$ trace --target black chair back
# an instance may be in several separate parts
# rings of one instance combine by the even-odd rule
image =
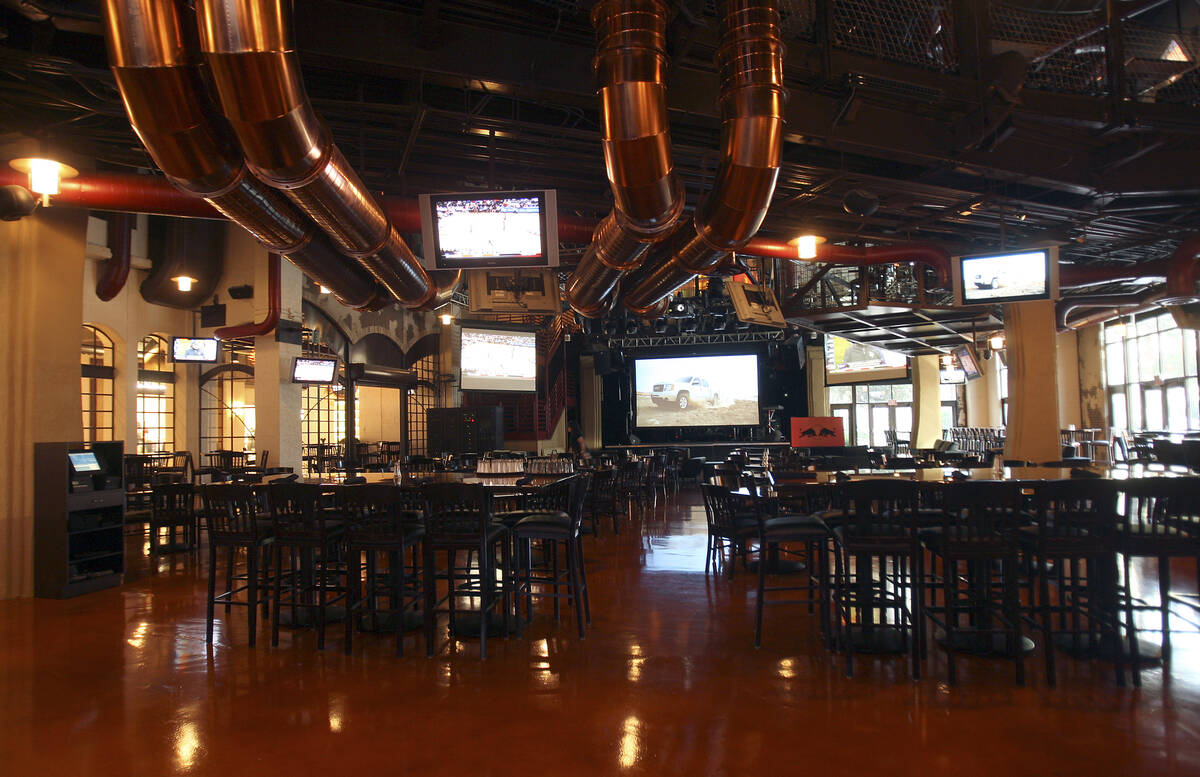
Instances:
[[[1119,481],[1117,487],[1123,502],[1121,513],[1126,528],[1138,527],[1143,534],[1164,534],[1173,531],[1189,536],[1200,542],[1200,478],[1188,477],[1174,478],[1153,477]]]
[[[858,537],[906,537],[915,536],[916,516],[920,495],[918,484],[910,480],[893,479],[869,479],[845,482],[841,485],[842,499],[846,512],[842,528],[846,534]]]
[[[523,510],[542,512],[561,512],[570,514],[572,503],[572,496],[574,485],[579,479],[579,475],[572,475],[529,490],[524,493],[521,500]]]
[[[211,541],[235,543],[257,542],[270,534],[263,526],[259,517],[261,509],[258,498],[252,487],[244,484],[214,484],[204,487],[203,496]]]
[[[296,540],[316,539],[325,534],[327,512],[323,509],[325,488],[320,485],[281,481],[274,481],[268,485],[273,530],[276,538]]]
[[[491,519],[491,501],[489,491],[481,484],[427,483],[420,487],[425,506],[426,539],[434,543],[449,543],[478,541],[486,535]]]
[[[738,528],[736,518],[737,512],[745,503],[745,498],[734,494],[727,488],[716,484],[709,483],[702,486],[706,511],[710,532],[718,536],[731,538],[736,537]]]
[[[948,537],[963,541],[993,539],[1014,529],[1024,521],[1022,489],[1024,485],[1018,482],[980,481],[947,483],[943,488],[942,527]]]
[[[351,545],[402,542],[406,528],[415,526],[422,516],[423,500],[420,489],[386,483],[375,483],[365,485],[339,488],[337,492],[338,502],[347,521],[347,540]]]
[[[156,521],[177,523],[181,524],[191,522],[195,512],[194,487],[189,483],[167,483],[155,485],[152,489],[151,500],[152,519]]]
[[[1057,540],[1089,538],[1101,539],[1112,532],[1115,527],[1117,493],[1115,481],[1057,480],[1038,483],[1034,488],[1037,520],[1039,525],[1038,537],[1043,544]]]

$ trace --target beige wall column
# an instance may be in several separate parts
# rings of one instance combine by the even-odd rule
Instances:
[[[263,451],[270,451],[269,466],[289,466],[300,472],[302,451],[300,421],[302,386],[291,382],[291,371],[295,358],[301,354],[301,345],[277,342],[275,332],[255,338],[255,450],[260,457]],[[303,274],[288,261],[281,259],[281,320],[302,321],[301,305]],[[268,287],[269,255],[260,249],[255,251],[254,320],[262,320],[266,315],[269,304]],[[231,232],[231,240],[243,240],[243,234]]]
[[[913,450],[933,448],[936,441],[942,437],[939,373],[939,356],[935,355],[916,356],[911,360],[913,392],[913,425],[910,446]]]
[[[1005,312],[1009,389],[1009,414],[1005,458],[1036,462],[1053,461],[1061,458],[1057,379],[1057,346],[1054,301],[1048,300],[1006,305]]]
[[[602,445],[602,406],[603,388],[602,377],[595,373],[593,356],[588,355],[580,357],[580,396],[579,419],[583,435],[589,450],[598,450]]]
[[[87,213],[81,209],[39,208],[35,214],[15,222],[0,222],[0,362],[6,366],[0,374],[0,409],[5,421],[0,427],[0,599],[32,596],[34,486],[33,443],[78,441],[82,435],[80,388],[80,336],[82,317],[79,301],[82,293]]]
[[[998,358],[994,356],[987,360],[980,360],[979,365],[983,377],[967,382],[965,386],[965,395],[967,410],[967,426],[988,428],[1003,426],[1003,419],[998,381],[1000,363]]]
[[[1076,331],[1081,425],[1085,428],[1101,429],[1104,433],[1102,439],[1108,440],[1110,423],[1107,398],[1104,386],[1103,373],[1101,329],[1099,325],[1093,325]]]
[[[808,395],[809,417],[827,417],[831,414],[825,382],[824,347],[806,347],[806,367]],[[780,419],[784,434],[790,439],[790,421],[786,419]],[[846,429],[847,437],[850,431]]]
[[[1072,424],[1077,428],[1084,428],[1081,413],[1081,381],[1076,332],[1070,331],[1057,334],[1057,378],[1059,417],[1059,429],[1065,429]]]

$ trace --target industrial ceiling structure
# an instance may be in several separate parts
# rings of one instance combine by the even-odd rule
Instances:
[[[1162,275],[1139,276],[1137,266],[1163,262],[1200,224],[1200,3],[1180,0],[782,0],[787,106],[782,169],[760,237],[784,243],[805,231],[847,248],[933,243],[953,255],[1056,243],[1064,268],[1114,268],[1064,286],[1064,295],[1141,294]],[[601,115],[592,63],[596,48],[588,0],[295,0],[295,32],[308,94],[348,160],[373,190],[404,198],[429,192],[532,188],[557,188],[561,211],[598,222],[613,208],[601,146]],[[0,143],[32,137],[101,171],[156,175],[156,167],[131,129],[105,57],[101,2],[1,0],[0,22]],[[1001,323],[998,308],[951,309],[926,293],[933,284],[918,264],[822,270],[776,258],[761,263],[776,284],[790,323],[917,353],[943,351]],[[720,149],[717,10],[712,0],[669,2],[667,98],[675,165],[691,209],[713,185]],[[563,244],[564,262],[577,261],[586,244]],[[818,308],[811,295],[824,287],[834,301]],[[850,291],[869,288],[867,301]]]

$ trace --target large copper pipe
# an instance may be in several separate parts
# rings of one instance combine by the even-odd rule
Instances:
[[[286,255],[297,267],[333,292],[342,303],[355,307],[376,309],[387,301],[387,295],[364,270],[342,258],[329,242],[317,234],[283,197],[250,176],[237,146],[215,114],[204,87],[200,67],[187,46],[188,30],[178,1],[106,0],[106,31],[111,66],[133,128],[153,158],[175,187],[204,201],[251,233],[267,250]]]
[[[624,274],[640,265],[651,245],[662,239],[678,222],[685,200],[682,184],[673,170],[665,94],[665,57],[666,7],[662,0],[603,0],[593,7],[592,20],[597,32],[597,55],[594,62],[602,108],[602,141],[609,183],[614,196],[614,209],[596,229],[589,246],[566,286],[567,300],[580,315],[597,318],[606,308],[605,302]]]
[[[332,238],[341,251],[357,259],[386,289],[409,307],[418,307],[429,303],[437,293],[427,274],[377,202],[334,143],[328,131],[314,111],[304,89],[298,56],[291,38],[291,3],[278,0],[201,0],[196,3],[200,27],[200,44],[211,70],[221,106],[241,144],[251,168],[260,179],[281,190]]]
[[[717,55],[722,81],[722,159],[714,186],[694,214],[693,229],[684,226],[653,251],[662,261],[652,259],[633,275],[624,303],[629,310],[644,316],[656,303],[696,276],[713,272],[730,252],[741,248],[755,235],[765,217],[774,191],[782,156],[783,112],[787,96],[783,83],[784,48],[780,35],[780,19],[775,0],[729,0],[723,18],[722,40]]]

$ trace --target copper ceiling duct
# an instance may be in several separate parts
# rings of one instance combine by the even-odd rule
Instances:
[[[686,201],[682,184],[673,170],[664,83],[667,58],[665,49],[666,5],[660,0],[602,0],[592,10],[592,21],[597,31],[597,54],[593,66],[598,80],[602,109],[602,138],[607,174],[614,197],[614,209],[595,230],[590,245],[567,284],[565,293],[572,307],[582,315],[594,318],[604,313],[607,299],[624,274],[639,266],[654,243],[664,238],[677,223]]]
[[[780,35],[780,19],[775,0],[729,0],[722,21],[722,41],[716,57],[721,71],[722,157],[713,190],[703,199],[694,216],[694,229],[680,228],[654,252],[668,258],[655,264],[653,258],[627,280],[629,290],[623,299],[626,308],[643,316],[658,302],[695,276],[714,272],[732,252],[744,246],[760,228],[772,198],[781,162],[784,106],[787,96],[783,83],[784,48]]]
[[[438,291],[384,211],[334,143],[326,126],[319,120],[305,92],[298,55],[291,39],[291,3],[277,0],[200,0],[197,4],[201,47],[211,70],[222,109],[232,125],[255,176],[281,190],[334,240],[340,250],[357,259],[386,289],[408,307],[421,307],[431,302]]]
[[[249,174],[243,158],[207,98],[198,62],[190,55],[179,3],[148,0],[107,0],[105,17],[110,63],[132,126],[157,164],[177,188],[205,201],[249,232],[268,250],[284,255],[310,277],[330,289],[344,305],[374,310],[387,303],[387,294],[366,272],[340,255],[284,198]]]

